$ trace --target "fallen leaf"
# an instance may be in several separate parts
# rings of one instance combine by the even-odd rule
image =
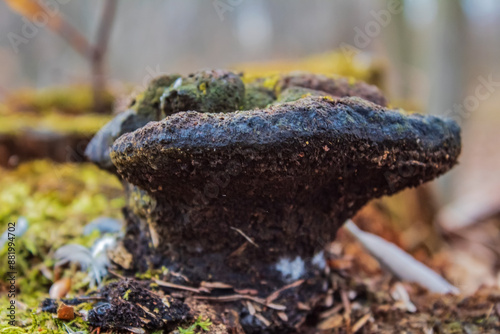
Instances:
[[[343,316],[339,314],[335,314],[321,322],[317,327],[318,329],[322,330],[326,330],[338,328],[342,326],[344,317]]]
[[[65,297],[68,292],[70,291],[71,287],[71,279],[69,278],[63,278],[53,283],[49,291],[49,297],[53,299],[57,299]]]
[[[203,281],[200,283],[200,287],[211,289],[232,289],[233,287],[234,286],[221,282],[209,282]]]
[[[350,218],[344,226],[363,246],[372,256],[376,258],[383,267],[398,278],[405,281],[414,282],[419,284],[432,292],[445,294],[450,292],[455,294],[460,291],[448,282],[438,274],[417,260],[394,244],[387,241],[376,235],[360,230]]]
[[[59,306],[59,307],[57,311],[57,318],[61,320],[64,320],[69,321],[74,319],[75,318],[74,309],[72,306],[69,306],[63,303]]]
[[[369,312],[362,317],[353,325],[352,329],[352,333],[355,333],[361,329],[368,321],[371,317],[371,315]]]

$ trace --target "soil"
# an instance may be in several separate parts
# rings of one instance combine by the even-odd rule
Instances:
[[[99,303],[88,312],[88,321],[92,326],[101,327],[105,329],[129,330],[142,328],[152,330],[164,329],[165,330],[173,330],[181,323],[189,318],[189,307],[179,300],[168,296],[160,296],[154,293],[149,289],[147,283],[143,283],[133,280],[126,280],[109,284],[100,291],[100,296],[106,299]]]
[[[0,134],[0,166],[11,168],[28,161],[44,158],[50,159],[56,162],[81,162],[85,161],[84,150],[90,140],[91,134],[87,135],[81,134],[63,134],[52,132],[44,132],[26,131],[22,135],[6,134]]]

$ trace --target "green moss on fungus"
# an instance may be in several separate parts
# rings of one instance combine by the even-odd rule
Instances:
[[[274,102],[276,98],[274,91],[256,83],[249,83],[245,88],[245,100],[244,104],[241,109],[246,110],[250,110],[256,108],[264,108]]]
[[[182,111],[195,110],[199,112],[218,112],[223,113],[238,110],[244,101],[245,93],[245,88],[239,76],[231,72],[222,70],[206,70],[191,74],[186,77],[177,79],[171,86],[167,88],[161,98],[161,109],[167,116]]]
[[[279,95],[275,103],[276,104],[296,101],[302,98],[313,96],[331,96],[330,94],[320,91],[301,87],[297,87],[293,86],[285,89]]]
[[[160,114],[160,97],[164,94],[165,90],[175,82],[181,75],[173,74],[171,75],[166,75],[158,77],[152,80],[145,91],[139,94],[132,103],[131,108],[135,110],[137,114],[151,120],[159,120],[165,116]]]

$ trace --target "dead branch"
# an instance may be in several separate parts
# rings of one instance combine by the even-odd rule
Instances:
[[[95,110],[99,113],[105,112],[103,102],[103,93],[106,85],[105,70],[104,57],[108,48],[110,34],[116,11],[117,5],[117,0],[107,0],[105,3],[103,12],[97,34],[97,40],[90,59],[92,70],[92,83],[94,98],[94,104]]]
[[[155,279],[155,280],[152,281],[154,282],[160,286],[175,289],[188,291],[196,293],[200,293],[204,292],[206,293],[211,292],[207,289],[202,287],[200,288],[196,288],[177,284]]]
[[[194,299],[201,300],[206,300],[224,302],[229,302],[241,300],[249,300],[265,306],[272,309],[282,311],[286,310],[286,306],[272,303],[267,303],[264,299],[252,296],[246,295],[237,294],[233,295],[221,296],[216,297],[206,296],[193,296]]]
[[[109,38],[117,7],[117,0],[106,0],[104,6],[104,8],[97,34],[95,46],[91,44],[86,37],[82,34],[60,13],[54,13],[54,15],[48,23],[48,27],[62,38],[77,52],[90,63],[92,78],[92,86],[94,97],[94,110],[99,113],[105,112],[103,102],[103,93],[106,86],[106,81],[104,61],[109,42]],[[44,12],[44,8],[34,1],[24,1],[6,0],[7,4],[15,11],[21,14],[32,21],[40,12]]]
[[[300,284],[301,286],[304,282],[303,278],[302,280],[298,280],[277,290],[270,295],[266,298],[266,302],[269,303],[273,301],[278,298],[281,293],[282,292],[288,289],[300,286]]]

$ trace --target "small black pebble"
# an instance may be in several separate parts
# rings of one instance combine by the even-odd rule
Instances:
[[[54,299],[47,298],[43,300],[40,305],[42,312],[57,313],[58,305],[57,301]]]

